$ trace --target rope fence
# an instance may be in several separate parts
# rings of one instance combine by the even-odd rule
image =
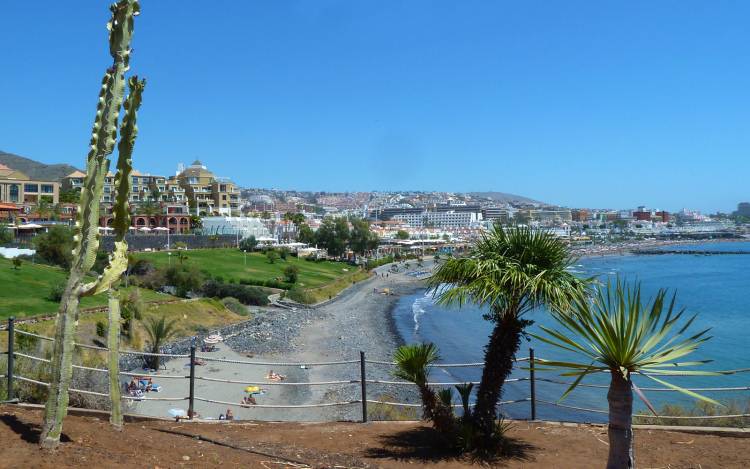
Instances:
[[[192,346],[189,353],[160,353],[124,350],[118,352],[122,355],[132,355],[173,359],[189,359],[190,374],[160,374],[151,369],[143,373],[120,371],[120,376],[142,379],[166,379],[187,380],[189,384],[189,395],[177,397],[154,397],[123,395],[122,400],[139,402],[144,401],[189,402],[188,416],[195,415],[194,402],[200,402],[246,408],[271,409],[309,409],[361,405],[363,423],[368,419],[367,404],[406,408],[422,408],[422,403],[399,402],[387,399],[374,399],[368,396],[367,386],[396,386],[415,387],[414,383],[406,381],[368,378],[366,365],[393,367],[397,364],[392,361],[367,359],[362,351],[359,359],[315,362],[276,362],[229,359],[196,354],[196,347]],[[248,402],[231,402],[196,395],[194,386],[196,381],[237,385],[290,388],[359,385],[360,397],[356,399],[326,402],[295,404],[252,404]],[[196,375],[196,365],[199,361],[223,363],[246,366],[279,367],[300,367],[307,370],[311,367],[330,366],[359,365],[359,377],[339,380],[285,382],[272,380],[264,381],[222,378]],[[609,410],[562,403],[536,397],[536,384],[540,382],[569,387],[574,382],[558,379],[535,376],[535,365],[543,366],[546,360],[534,356],[534,351],[530,348],[530,356],[516,359],[517,363],[528,362],[529,366],[523,368],[530,375],[506,379],[505,383],[529,382],[529,395],[518,399],[499,401],[500,406],[526,403],[530,405],[531,420],[536,420],[537,404],[580,412],[607,415]],[[53,342],[55,338],[16,329],[11,318],[8,322],[8,349],[0,353],[8,357],[8,366],[5,374],[0,374],[0,379],[7,380],[8,400],[14,399],[14,380],[48,388],[49,383],[14,373],[14,358],[20,358],[50,365],[51,360],[14,350],[14,336],[20,335]],[[750,418],[750,413],[736,413],[723,415],[663,415],[633,414],[634,417],[659,420],[667,419],[682,420],[709,420],[743,418]],[[684,388],[691,392],[750,392],[749,386],[744,386]],[[434,363],[430,368],[480,368],[484,366],[483,362],[467,363]],[[426,383],[432,387],[449,387],[467,384],[479,385],[480,381],[438,381]],[[110,394],[91,390],[70,388],[69,392],[107,398]],[[666,387],[638,387],[644,392],[678,392],[678,390]],[[108,373],[109,369],[78,365],[71,365],[76,369],[93,372]],[[732,375],[750,372],[750,368],[713,371],[722,375]],[[577,383],[581,388],[608,389],[608,384]],[[85,344],[75,343],[76,347],[108,352],[107,348]],[[690,376],[690,374],[662,374],[655,372],[650,376]],[[462,404],[451,404],[455,408],[462,408]]]

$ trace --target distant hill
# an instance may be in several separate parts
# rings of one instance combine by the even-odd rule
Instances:
[[[479,198],[488,198],[498,202],[507,203],[512,203],[512,202],[528,204],[535,204],[546,205],[545,203],[536,200],[521,196],[513,194],[498,192],[470,192],[468,195]]]
[[[51,181],[58,181],[63,177],[77,170],[77,168],[67,164],[45,164],[17,155],[0,151],[0,163],[11,168],[22,172],[34,180]]]

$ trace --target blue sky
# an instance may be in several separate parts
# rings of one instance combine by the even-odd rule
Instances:
[[[526,2],[415,0],[404,1],[328,0],[178,2],[171,0],[142,0],[143,14],[137,18],[131,71],[147,78],[134,164],[145,172],[173,174],[177,163],[200,159],[219,175],[231,177],[244,186],[336,191],[398,189],[512,192],[563,205],[624,208],[642,204],[665,209],[732,210],[738,201],[750,199],[750,31],[747,27],[750,3],[739,1]],[[110,62],[106,41],[107,1],[95,2],[5,2],[0,22],[0,149],[47,162],[65,162],[83,166],[101,75]]]

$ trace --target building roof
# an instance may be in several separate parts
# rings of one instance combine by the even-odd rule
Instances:
[[[64,177],[67,178],[81,178],[86,176],[87,175],[83,172],[79,170],[76,170],[66,176]]]

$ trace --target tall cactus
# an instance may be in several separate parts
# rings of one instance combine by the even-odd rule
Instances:
[[[140,12],[139,0],[122,0],[110,6],[112,17],[108,24],[110,52],[114,63],[106,72],[102,81],[87,161],[87,171],[79,202],[71,270],[56,318],[55,340],[51,362],[51,376],[42,432],[41,445],[46,448],[55,448],[59,443],[63,421],[67,413],[74,349],[74,339],[78,321],[79,302],[81,297],[108,290],[124,271],[122,259],[128,249],[123,239],[117,244],[107,269],[95,282],[85,283],[85,275],[92,269],[99,244],[98,225],[100,199],[103,191],[104,179],[109,167],[109,156],[114,150],[119,112],[123,100],[125,80],[125,72],[129,69],[130,45],[135,18]],[[126,162],[118,162],[118,174],[129,181],[129,170],[130,152],[126,152]],[[131,95],[138,94],[135,100],[139,103],[144,82],[140,82],[140,90],[134,93],[131,80]],[[118,191],[118,199],[129,197],[129,185],[126,191]],[[131,123],[135,131],[135,119]],[[129,147],[132,152],[132,140]],[[134,116],[136,107],[132,111]]]
[[[115,180],[116,196],[114,210],[115,249],[109,259],[109,264],[97,284],[96,291],[110,288],[108,304],[109,308],[109,327],[107,345],[108,350],[109,390],[111,406],[110,422],[117,430],[122,429],[123,420],[122,415],[119,375],[120,311],[119,298],[110,286],[118,279],[126,269],[128,264],[126,235],[130,224],[129,199],[131,189],[132,153],[137,135],[137,112],[140,106],[142,93],[145,86],[145,80],[139,81],[136,76],[129,78],[130,92],[124,103],[124,113],[120,129],[120,138],[118,144],[118,162]]]

